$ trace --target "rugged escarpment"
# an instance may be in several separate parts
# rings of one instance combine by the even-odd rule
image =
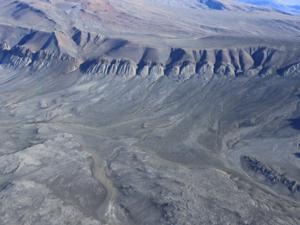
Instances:
[[[241,75],[246,75],[250,76],[255,75],[265,76],[274,74],[286,76],[293,75],[297,75],[300,71],[300,64],[296,61],[289,65],[287,58],[290,58],[289,53],[295,56],[299,52],[291,52],[288,50],[280,50],[275,48],[261,47],[249,47],[247,48],[217,49],[206,49],[194,50],[178,48],[173,48],[164,53],[170,56],[163,61],[154,59],[150,60],[145,56],[150,49],[146,49],[141,59],[137,63],[131,59],[115,58],[104,56],[97,59],[89,60],[83,63],[80,68],[82,72],[87,74],[118,75],[129,77],[139,76],[143,77],[150,76],[156,78],[163,76],[173,76],[182,79],[188,79],[194,75],[204,76],[207,80],[214,75],[233,77]],[[155,48],[150,51],[156,52]]]
[[[30,69],[37,70],[41,69],[45,67],[49,67],[52,65],[60,65],[64,68],[66,72],[74,70],[76,67],[76,59],[66,54],[61,54],[58,52],[53,52],[45,50],[41,50],[37,52],[33,52],[28,49],[21,46],[15,46],[12,48],[1,48],[0,53],[1,58],[0,61],[1,65],[14,69],[18,68],[29,67]]]
[[[32,70],[38,70],[45,67],[58,66],[65,72],[71,72],[77,70],[86,75],[86,79],[92,79],[103,76],[110,75],[122,76],[126,78],[132,78],[136,76],[157,79],[162,76],[169,76],[184,80],[189,78],[194,75],[209,79],[214,75],[221,76],[234,77],[242,75],[251,76],[257,75],[262,76],[274,75],[287,76],[295,76],[299,74],[300,70],[300,49],[283,45],[271,47],[267,46],[258,46],[227,48],[202,48],[200,49],[163,47],[147,47],[124,40],[108,38],[100,34],[87,32],[73,27],[68,33],[58,32],[48,32],[22,29],[20,28],[5,35],[3,33],[0,39],[1,43],[0,48],[0,65],[11,68],[28,68]]]
[[[20,28],[10,33],[2,34],[0,48],[0,65],[13,69],[28,68],[32,70],[38,70],[46,67],[55,66],[60,66],[66,72],[72,71],[77,68],[77,60],[75,56],[74,51],[70,46],[69,38],[62,33],[54,32],[47,32],[23,29]]]

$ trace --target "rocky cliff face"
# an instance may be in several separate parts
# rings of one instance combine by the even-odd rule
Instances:
[[[78,68],[77,63],[78,65],[77,59],[68,52],[61,46],[63,41],[68,41],[58,33],[50,33],[38,31],[27,30],[23,30],[23,33],[16,35],[16,32],[12,33],[5,39],[1,38],[0,51],[0,65],[7,67],[11,69],[16,69],[27,68],[31,70],[38,70],[46,67],[55,66],[60,66],[65,72],[69,72],[74,70]],[[18,36],[16,38],[14,36]]]
[[[21,46],[16,46],[7,49],[3,48],[0,49],[0,64],[4,66],[12,69],[29,68],[32,70],[38,70],[47,67],[53,66],[59,64],[63,66],[65,72],[69,72],[77,68],[76,64],[76,59],[66,54],[60,54],[57,52],[50,52],[46,50],[41,50],[35,53]]]
[[[171,76],[180,79],[188,79],[192,76],[196,75],[208,79],[215,75],[219,76],[234,77],[242,75],[253,76],[253,75],[266,76],[270,75],[293,76],[299,74],[300,70],[299,62],[291,65],[286,65],[285,58],[288,52],[266,47],[251,47],[247,48],[225,49],[184,50],[186,49],[171,49],[169,53],[169,57],[166,62],[144,60],[143,58],[138,62],[128,59],[120,58],[116,59],[104,57],[97,59],[86,61],[80,66],[81,72],[88,74],[109,75],[117,75],[129,78],[136,76],[158,78],[162,76]]]
[[[300,49],[281,47],[272,47],[260,46],[228,48],[195,49],[179,48],[167,48],[163,49],[146,47],[134,44],[124,40],[106,38],[102,35],[83,31],[73,27],[69,33],[36,31],[32,30],[20,29],[5,36],[0,37],[0,65],[14,69],[27,68],[31,70],[37,70],[52,66],[58,66],[65,72],[71,72],[78,69],[82,73],[86,75],[86,79],[93,79],[108,75],[121,76],[128,79],[138,76],[143,78],[148,77],[152,79],[157,79],[163,76],[168,76],[181,80],[185,80],[197,75],[207,80],[214,76],[236,77],[241,75],[252,76],[256,75],[263,76],[273,75],[290,76],[295,76],[299,74],[300,70]]]

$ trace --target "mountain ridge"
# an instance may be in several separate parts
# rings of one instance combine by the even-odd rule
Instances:
[[[75,29],[75,33],[71,38],[61,33],[48,33],[36,31],[26,31],[23,37],[15,41],[16,45],[12,46],[8,46],[5,41],[2,43],[0,64],[5,65],[11,68],[18,68],[27,67],[34,70],[43,68],[44,66],[48,67],[56,61],[65,61],[66,71],[70,71],[79,70],[85,74],[122,75],[125,77],[130,78],[137,76],[145,77],[156,74],[156,79],[162,76],[174,76],[182,79],[186,79],[196,75],[200,76],[218,74],[225,76],[234,77],[244,74],[249,74],[249,69],[255,69],[251,73],[264,74],[272,73],[287,76],[298,71],[297,66],[300,62],[290,59],[296,59],[300,53],[291,46],[290,50],[284,49],[284,44],[280,47],[272,48],[264,46],[253,46],[236,48],[225,48],[221,49],[215,48],[207,49],[169,48],[159,49],[154,47],[141,46],[128,42],[124,40],[101,38],[97,35],[85,34],[84,45],[79,38],[73,37],[82,31]],[[76,53],[90,47],[88,45],[102,49],[103,50],[92,58],[87,50],[87,57],[82,58]],[[70,47],[64,50],[66,41]],[[296,71],[291,72],[293,67]]]

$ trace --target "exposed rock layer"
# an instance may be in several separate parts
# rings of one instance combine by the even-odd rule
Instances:
[[[233,77],[244,75],[250,76],[255,75],[265,76],[270,75],[295,76],[300,72],[300,64],[299,60],[300,50],[293,48],[279,46],[275,48],[262,46],[243,47],[216,49],[198,49],[168,48],[162,49],[145,47],[134,44],[124,40],[113,39],[109,39],[100,34],[94,34],[74,28],[68,34],[56,32],[50,33],[38,31],[20,30],[18,35],[14,32],[7,38],[1,38],[0,53],[0,64],[7,67],[14,68],[24,68],[28,67],[32,70],[36,70],[53,65],[59,65],[64,71],[69,72],[79,69],[82,73],[92,75],[87,77],[93,78],[98,76],[111,75],[123,76],[127,78],[131,78],[136,76],[158,78],[162,76],[170,76],[182,79],[188,79],[194,75],[198,75],[208,79],[214,75]],[[80,56],[79,52],[84,53],[87,57]],[[14,40],[9,40],[12,36]],[[91,53],[94,48],[96,50]]]
[[[272,186],[282,186],[286,188],[290,191],[290,193],[296,195],[294,196],[299,196],[300,194],[300,186],[299,182],[279,172],[260,161],[252,157],[248,156],[242,156],[241,159],[241,163],[244,168],[249,171],[253,173],[253,171],[255,175],[259,177],[263,177],[265,182],[266,182]]]

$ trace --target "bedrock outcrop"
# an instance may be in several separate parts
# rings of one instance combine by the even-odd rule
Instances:
[[[139,77],[157,79],[163,76],[176,77],[174,78],[185,80],[194,76],[198,76],[208,80],[214,75],[217,76],[234,77],[246,75],[247,76],[267,76],[271,75],[290,76],[297,76],[300,72],[300,49],[286,45],[276,46],[258,46],[219,48],[204,48],[198,49],[165,47],[167,48],[142,46],[125,40],[108,38],[103,35],[88,32],[73,28],[68,33],[58,32],[49,32],[23,29],[19,28],[4,36],[0,36],[0,65],[14,69],[27,68],[31,70],[37,70],[52,66],[60,67],[65,72],[70,72],[78,70],[83,74],[86,75],[86,79],[93,79],[104,76],[109,75],[121,76],[127,78]]]
[[[87,74],[110,75],[117,75],[129,78],[136,76],[146,77],[148,76],[156,78],[163,76],[169,76],[176,77],[180,79],[188,79],[193,76],[197,75],[208,79],[214,75],[230,77],[235,77],[243,75],[252,76],[256,75],[263,76],[273,75],[288,76],[296,76],[300,71],[300,63],[288,64],[285,61],[287,52],[267,47],[250,47],[248,48],[224,49],[210,49],[196,50],[174,49],[170,49],[169,56],[165,62],[159,61],[152,61],[142,58],[137,63],[130,59],[122,58],[113,58],[105,56],[98,59],[89,60],[83,63],[80,68],[83,73]]]

